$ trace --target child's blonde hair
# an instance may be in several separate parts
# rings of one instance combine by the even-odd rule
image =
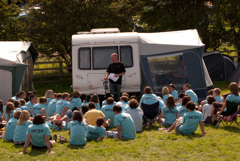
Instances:
[[[162,96],[170,94],[168,87],[167,88],[166,86],[162,88]]]
[[[53,90],[47,90],[45,93],[45,97],[48,98],[52,98],[53,94],[54,94]]]
[[[30,116],[29,112],[25,110],[24,109],[21,113],[21,114],[17,123],[19,125],[20,125],[25,122],[29,120]]]

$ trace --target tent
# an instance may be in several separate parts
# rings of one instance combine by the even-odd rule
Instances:
[[[222,54],[219,52],[217,51],[213,51],[215,52],[208,52],[203,54],[203,58],[207,68],[210,76],[213,82],[214,81],[221,81],[228,80],[232,74],[237,68],[237,64],[232,57],[231,57],[227,55]]]
[[[139,49],[141,61],[142,72],[144,75],[143,84],[151,86],[156,93],[161,93],[162,86],[167,86],[168,84],[173,83],[176,85],[178,91],[182,91],[183,85],[187,83],[191,84],[192,88],[197,94],[199,98],[205,98],[206,94],[209,89],[213,88],[213,85],[208,73],[206,66],[202,58],[203,53],[205,46],[201,41],[198,34],[197,30],[185,30],[183,31],[179,31],[156,33],[138,33],[139,37]]]
[[[37,51],[36,50],[31,42],[7,42],[1,41],[0,44],[0,76],[1,74],[0,81],[0,99],[4,101],[5,102],[6,101],[14,95],[21,90],[34,90],[33,85],[32,79],[33,77],[33,69],[34,63],[38,55]]]
[[[228,83],[235,82],[238,84],[240,83],[240,66],[237,67],[237,68],[227,80]]]

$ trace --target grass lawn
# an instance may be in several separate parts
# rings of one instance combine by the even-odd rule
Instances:
[[[17,154],[22,150],[23,146],[16,146],[12,143],[8,143],[4,140],[0,140],[1,149],[0,154],[0,160],[51,160],[55,161],[60,160],[129,160],[184,160],[236,160],[240,159],[240,128],[235,124],[231,127],[224,128],[221,124],[218,130],[211,126],[205,126],[205,130],[208,134],[206,137],[201,135],[200,127],[193,135],[186,135],[164,134],[163,131],[158,131],[159,126],[157,124],[140,133],[138,133],[136,139],[125,141],[120,141],[116,139],[105,139],[101,142],[97,142],[93,141],[89,142],[84,146],[71,146],[67,143],[62,144],[56,143],[52,149],[56,153],[52,154],[48,154],[46,150],[33,150],[29,147],[24,155]],[[223,94],[229,91],[227,89],[228,84],[224,82],[216,82],[215,87],[221,88]],[[68,131],[52,131],[52,135],[56,134],[61,135],[69,139]],[[68,90],[68,85],[63,85],[55,89],[61,92]],[[39,90],[39,95],[45,94],[40,91],[44,91],[52,85],[47,86],[49,87]],[[38,86],[40,89],[41,85]]]

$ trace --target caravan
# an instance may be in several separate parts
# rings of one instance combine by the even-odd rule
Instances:
[[[81,91],[82,94],[89,94],[96,93],[101,95],[105,93],[104,84],[103,86],[104,78],[108,65],[112,63],[111,56],[112,53],[118,53],[119,59],[124,65],[126,69],[126,72],[122,80],[122,92],[135,93],[141,93],[145,85],[151,86],[155,93],[161,93],[162,87],[172,83],[176,84],[177,90],[182,90],[182,86],[186,83],[190,83],[200,98],[204,98],[208,88],[212,88],[212,83],[202,58],[205,45],[202,43],[196,30],[190,30],[170,32],[154,33],[140,33],[132,32],[120,33],[119,29],[112,28],[114,29],[94,29],[89,32],[80,32],[77,34],[72,36],[72,65],[73,89]]]

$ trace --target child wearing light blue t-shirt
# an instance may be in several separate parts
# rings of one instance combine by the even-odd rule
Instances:
[[[61,116],[57,114],[55,116],[54,114],[53,121],[53,130],[68,130],[69,128],[69,119],[66,114],[65,116],[61,118]]]
[[[189,84],[185,84],[183,88],[183,89],[186,95],[187,94],[189,96],[190,96],[192,102],[194,102],[197,106],[198,104],[198,97],[196,93],[191,89],[191,85]]]
[[[14,114],[16,111],[15,112],[15,107],[13,103],[12,102],[8,102],[6,105],[6,111],[4,117],[7,122],[12,118],[13,118]]]
[[[82,145],[86,144],[87,139],[86,138],[86,124],[82,122],[83,119],[80,111],[75,111],[73,115],[73,121],[72,121],[69,123],[70,131],[69,130],[70,135],[69,144],[72,145]]]
[[[95,104],[96,110],[101,110],[100,107],[100,103],[99,98],[97,94],[93,94],[91,97],[90,102],[94,102]]]
[[[122,107],[122,111],[124,111],[124,110],[128,105],[128,97],[126,96],[121,96],[120,101],[116,103],[116,105],[120,105]]]
[[[48,105],[51,100],[55,98],[55,96],[53,90],[47,90],[45,93],[45,97],[47,100],[46,104],[45,105],[45,109],[47,110]]]
[[[135,125],[132,119],[131,115],[130,115],[126,113],[122,113],[122,109],[121,106],[115,105],[114,104],[113,110],[116,116],[114,118],[114,126],[118,127],[117,128],[117,131],[108,131],[107,134],[108,137],[117,138],[119,138],[119,140],[126,139],[135,139],[136,135]]]
[[[5,136],[7,141],[13,141],[13,137],[14,137],[15,130],[17,123],[18,120],[21,114],[21,111],[16,111],[14,114],[13,118],[12,118],[7,122],[5,132]]]
[[[186,108],[188,109],[188,112],[183,115],[185,116],[178,118],[173,124],[166,132],[166,133],[170,133],[174,128],[177,135],[179,133],[184,134],[190,134],[194,133],[197,129],[199,123],[203,136],[207,134],[204,129],[203,121],[203,117],[201,112],[195,110],[195,104],[191,101],[190,101],[186,104]]]
[[[215,97],[215,102],[221,103],[223,98],[222,97],[220,94],[221,94],[221,90],[218,88],[214,88],[213,93],[214,99]]]
[[[67,93],[63,93],[62,95],[62,99],[57,102],[56,109],[56,114],[58,114],[62,117],[64,116],[67,111],[70,107],[70,103],[68,102],[69,100],[69,96],[71,96]]]
[[[175,101],[178,100],[178,93],[175,88],[175,85],[173,84],[169,84],[168,87],[170,94],[174,97]]]
[[[184,114],[188,112],[187,107],[186,109],[186,104],[190,101],[190,97],[188,96],[184,96],[182,100],[182,105],[178,107],[177,108],[177,109],[179,112],[180,117],[183,117]]]
[[[70,109],[73,109],[71,108],[76,107],[80,109],[82,108],[82,100],[80,99],[81,93],[78,91],[74,91],[72,97],[72,98],[70,102]]]
[[[32,121],[28,120],[30,119],[30,115],[28,111],[24,110],[25,111],[22,111],[18,121],[17,122],[16,128],[15,129],[15,133],[13,138],[14,144],[21,145],[23,145],[25,142],[27,138],[27,134],[26,134],[28,126],[32,124]]]
[[[162,109],[161,118],[165,118],[160,120],[162,121],[160,122],[162,122],[164,127],[166,128],[171,126],[176,120],[178,117],[179,119],[179,112],[176,107],[175,105],[175,101],[173,96],[169,96],[167,99],[166,105],[167,106]]]
[[[105,120],[111,119],[110,120],[110,128],[113,128],[114,126],[114,119],[115,115],[113,111],[113,106],[114,106],[113,102],[114,104],[114,99],[111,97],[110,96],[107,100],[107,105],[102,106],[101,110],[105,116]]]
[[[37,98],[36,95],[33,94],[29,96],[29,102],[26,103],[27,108],[28,106],[28,111],[30,114],[31,117],[33,114],[33,108],[36,102],[37,102]]]
[[[47,103],[47,99],[45,97],[41,97],[39,100],[39,103],[34,105],[33,110],[33,116],[32,114],[33,117],[40,113],[40,112],[42,108],[46,109],[45,103],[46,104]]]
[[[33,120],[33,124],[29,126],[28,125],[27,132],[27,138],[25,142],[23,150],[20,154],[24,154],[29,144],[31,143],[32,147],[32,149],[35,148],[35,149],[44,148],[48,149],[48,152],[51,153],[51,148],[55,142],[55,140],[51,140],[49,139],[51,135],[50,128],[45,124],[44,119],[41,114],[37,114],[34,118]]]
[[[170,95],[169,89],[167,87],[163,87],[162,90],[162,94],[164,103],[166,104],[166,101],[167,99]]]
[[[102,127],[105,121],[104,119],[100,117],[101,118],[98,118],[96,122],[96,126],[88,125],[86,131],[87,129],[86,136],[86,137],[88,141],[92,140],[96,140],[101,141],[105,138],[103,137],[106,137],[106,129],[103,127]]]

